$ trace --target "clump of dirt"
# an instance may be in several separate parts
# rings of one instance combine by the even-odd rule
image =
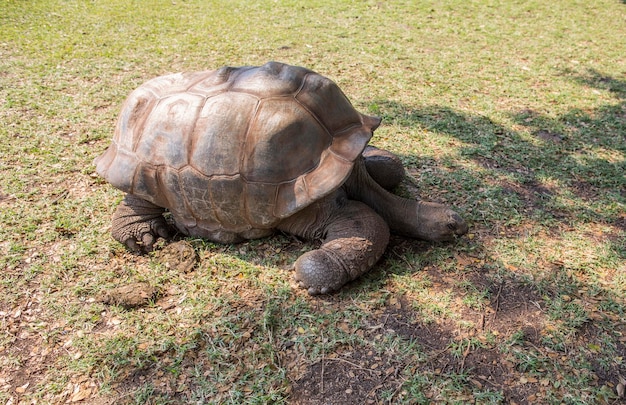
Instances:
[[[174,242],[167,245],[161,250],[157,251],[155,254],[156,259],[168,269],[176,270],[183,273],[191,272],[194,268],[198,260],[198,257],[196,252],[192,245],[186,241],[182,240],[180,241]]]
[[[564,136],[562,134],[554,132],[547,130],[538,130],[533,133],[535,136],[547,142],[559,144],[560,143],[564,140]]]
[[[156,288],[145,282],[138,282],[114,288],[104,292],[100,298],[100,301],[106,304],[113,305],[118,305],[128,309],[138,308],[146,305],[157,297],[158,291]]]

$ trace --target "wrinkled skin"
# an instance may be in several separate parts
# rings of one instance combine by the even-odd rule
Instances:
[[[357,159],[350,176],[342,187],[279,223],[276,229],[309,240],[322,239],[322,246],[299,257],[294,265],[296,281],[312,295],[329,293],[337,290],[348,282],[357,278],[372,268],[385,251],[391,233],[429,241],[450,241],[468,232],[468,226],[458,214],[446,206],[439,204],[402,198],[388,191],[398,185],[404,175],[404,170],[398,158],[391,153],[368,146],[361,157]],[[114,237],[133,251],[150,251],[157,238],[170,236],[163,215],[164,209],[128,194],[114,215],[112,232]],[[252,230],[242,237],[250,239],[269,235],[272,230]],[[222,239],[217,234],[214,239],[219,242],[236,242],[230,234]]]

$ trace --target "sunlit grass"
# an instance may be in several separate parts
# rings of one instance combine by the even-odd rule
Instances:
[[[76,400],[124,403],[232,403],[345,402],[351,399],[397,403],[507,403],[533,400],[538,403],[616,402],[618,374],[624,375],[626,296],[626,192],[626,68],[622,2],[464,2],[194,1],[93,2],[41,0],[26,2],[7,0],[0,5],[0,258],[0,401],[54,403]],[[96,176],[91,161],[107,147],[120,106],[127,94],[145,80],[164,73],[263,63],[270,59],[306,66],[336,80],[358,110],[384,118],[371,142],[399,154],[411,178],[397,192],[452,204],[472,223],[469,235],[453,244],[429,244],[394,237],[383,259],[371,272],[331,297],[312,298],[291,283],[290,265],[313,245],[282,236],[228,247],[190,239],[200,259],[193,271],[183,273],[167,267],[155,256],[134,256],[110,238],[110,216],[122,195]],[[101,303],[101,296],[112,288],[139,280],[158,288],[159,296],[145,307],[129,310]],[[344,386],[354,379],[364,385],[349,397]]]

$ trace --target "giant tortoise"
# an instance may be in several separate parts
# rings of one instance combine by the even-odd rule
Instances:
[[[322,240],[321,247],[301,255],[295,263],[295,280],[311,294],[330,293],[368,271],[381,257],[388,243],[390,232],[414,238],[433,241],[451,240],[467,232],[468,226],[460,216],[448,207],[435,203],[402,198],[389,192],[403,179],[404,171],[399,159],[391,153],[367,145],[381,119],[358,113],[334,81],[305,68],[271,62],[259,67],[225,67],[212,71],[172,74],[150,80],[132,92],[123,106],[111,145],[96,161],[98,174],[126,194],[112,217],[112,236],[133,251],[150,251],[158,237],[168,237],[170,232],[164,214],[168,210],[174,226],[180,233],[222,243],[233,243],[267,236],[278,230],[308,240]]]

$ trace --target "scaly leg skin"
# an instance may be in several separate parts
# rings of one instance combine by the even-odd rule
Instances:
[[[352,173],[343,186],[347,193],[348,198],[364,202],[383,218],[394,234],[402,235],[429,241],[452,241],[468,232],[468,225],[459,215],[447,206],[431,202],[413,200],[400,197],[387,191],[372,178],[366,166],[365,159],[356,160]]]
[[[381,186],[388,191],[392,190],[400,184],[405,175],[405,170],[399,157],[388,151],[369,145],[368,144],[362,154],[366,169],[370,176]]]
[[[342,190],[338,190],[337,195],[333,195],[309,207],[302,212],[297,214],[297,218],[290,218],[279,226],[281,230],[310,239],[317,235],[324,235],[323,244],[319,249],[307,252],[298,258],[295,264],[295,279],[301,288],[305,288],[310,295],[326,294],[337,290],[347,283],[359,277],[372,268],[382,255],[388,243],[389,237],[389,228],[381,217],[363,203],[346,199]]]
[[[127,248],[136,253],[147,252],[151,252],[158,237],[169,238],[169,228],[163,216],[165,209],[140,198],[127,194],[119,205],[112,218],[112,234],[113,238],[125,245]]]

